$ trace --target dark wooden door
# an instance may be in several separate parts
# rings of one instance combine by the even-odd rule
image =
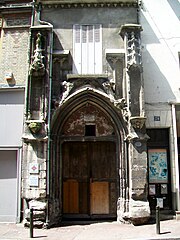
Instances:
[[[63,214],[85,214],[89,215],[98,214],[116,214],[117,188],[116,157],[115,144],[112,142],[68,142],[63,144]]]

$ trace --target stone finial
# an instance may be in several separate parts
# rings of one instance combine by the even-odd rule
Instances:
[[[121,26],[119,34],[121,35],[124,40],[124,36],[125,37],[127,33],[136,32],[136,33],[139,32],[139,33],[143,30],[141,25],[137,24],[125,24]]]

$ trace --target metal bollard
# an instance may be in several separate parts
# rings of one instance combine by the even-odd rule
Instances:
[[[30,211],[30,238],[33,238],[33,208],[31,208]]]
[[[160,207],[158,206],[156,206],[156,234],[160,234]]]

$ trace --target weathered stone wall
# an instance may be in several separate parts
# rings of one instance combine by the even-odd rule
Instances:
[[[123,40],[119,34],[120,28],[122,24],[129,23],[137,23],[137,13],[136,8],[132,7],[118,6],[109,7],[105,6],[91,7],[79,7],[75,8],[73,5],[69,8],[54,7],[57,5],[52,5],[51,8],[45,5],[42,10],[41,19],[47,21],[53,25],[54,37],[54,43],[53,47],[55,51],[62,50],[69,50],[69,58],[58,62],[56,56],[54,56],[53,67],[53,82],[52,95],[54,99],[59,100],[61,92],[60,91],[62,87],[61,84],[66,78],[66,74],[72,73],[73,59],[73,24],[83,24],[87,25],[98,24],[102,24],[102,61],[103,63],[102,74],[105,73],[108,77],[116,82],[116,89],[117,97],[123,97],[125,90],[122,88],[125,88],[125,83],[122,84],[122,80],[125,76],[125,72],[123,72],[124,63],[125,59],[124,60],[122,56],[117,60],[113,58],[113,64],[110,60],[107,60],[107,49],[114,50],[124,49],[124,44]],[[116,67],[116,72],[114,75],[114,70]],[[114,59],[116,61],[114,64]]]
[[[47,171],[46,165],[47,153],[47,147],[46,143],[42,142],[33,141],[31,142],[24,142],[23,147],[23,152],[22,173],[22,191],[21,195],[25,202],[24,207],[24,225],[29,227],[29,220],[30,208],[34,208],[34,227],[42,227],[46,220],[46,210],[47,204],[46,200],[47,178],[46,170]]]
[[[9,86],[24,86],[27,79],[28,69],[28,52],[29,32],[30,20],[29,16],[22,17],[21,15],[16,17],[12,16],[8,16],[3,18],[3,27],[1,32],[2,46],[1,54],[0,59],[0,87]],[[6,78],[12,74],[12,79]]]
[[[39,142],[36,141],[28,143],[24,143],[23,148],[23,154],[22,175],[22,197],[28,199],[38,199],[45,198],[46,196],[46,156],[47,152],[46,151],[46,144],[43,142]],[[38,177],[38,186],[31,186],[30,180],[30,176],[31,176],[34,175]],[[36,173],[32,173],[30,168],[33,163],[38,164],[36,165],[38,168],[38,172]]]
[[[126,23],[136,23],[137,19],[137,15],[136,8],[131,8],[123,7],[125,8],[116,7],[118,8],[112,7],[108,8],[106,7],[98,8],[100,7],[94,8],[77,8],[63,9],[57,8],[53,8],[47,9],[43,9],[42,15],[42,19],[44,19],[52,24],[53,24],[55,36],[54,37],[55,42],[54,43],[54,49],[59,50],[70,50],[70,53],[73,57],[73,24],[102,24],[103,54],[103,72],[111,71],[110,67],[106,60],[105,51],[107,49],[116,49],[123,48],[123,42],[119,34],[120,26]]]

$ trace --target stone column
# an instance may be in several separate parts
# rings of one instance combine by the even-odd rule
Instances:
[[[129,219],[135,224],[140,224],[144,223],[149,220],[150,212],[149,203],[147,199],[148,194],[147,175],[147,143],[148,137],[146,133],[145,124],[145,118],[139,118],[134,118],[130,120],[130,133],[128,137],[129,145],[129,173],[130,171],[129,178]]]
[[[148,194],[147,189],[147,141],[148,137],[146,134],[145,121],[146,119],[144,109],[143,81],[142,74],[141,44],[140,43],[140,33],[142,30],[141,26],[136,24],[127,24],[122,26],[120,33],[124,40],[124,43],[126,55],[126,67],[127,71],[126,76],[126,86],[129,94],[127,97],[128,115],[129,133],[127,137],[128,147],[128,154],[129,176],[129,211],[126,215],[126,219],[128,219],[135,224],[139,224],[143,223],[147,221],[150,215],[150,211],[149,204],[147,198]]]
[[[51,46],[49,41],[52,31],[51,25],[44,25],[40,26],[31,27],[31,59],[29,72],[28,85],[26,91],[26,115],[24,121],[23,146],[22,171],[22,197],[26,203],[25,216],[24,214],[25,226],[29,225],[29,212],[31,207],[34,208],[34,225],[40,227],[44,225],[46,221],[47,205],[47,187],[48,181],[47,177],[48,165],[48,152],[49,136],[48,132],[49,128],[50,88],[50,54],[49,50]]]

